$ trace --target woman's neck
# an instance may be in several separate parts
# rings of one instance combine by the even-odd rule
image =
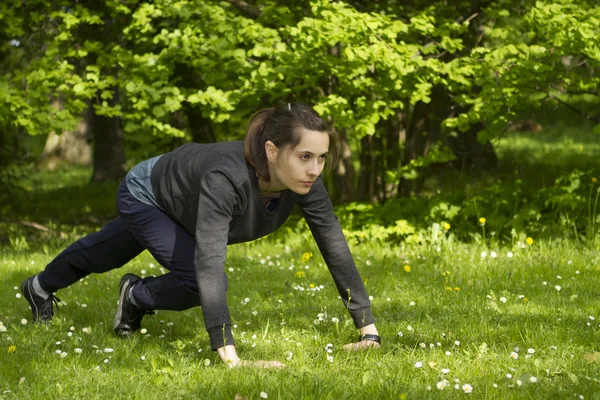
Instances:
[[[258,180],[258,184],[261,196],[275,198],[280,196],[281,192],[286,189],[279,185],[275,184],[272,180],[267,182],[259,177]]]

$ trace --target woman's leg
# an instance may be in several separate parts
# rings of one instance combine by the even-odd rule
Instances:
[[[142,309],[147,310],[183,310],[200,305],[200,301],[194,265],[195,240],[192,235],[160,209],[142,203],[133,197],[126,187],[121,187],[117,197],[117,205],[120,215],[132,234],[141,245],[148,250],[161,265],[171,272],[157,277],[148,277],[134,283],[131,292],[134,303]]]
[[[138,243],[120,216],[108,223],[99,231],[81,238],[72,244],[51,261],[41,273],[36,276],[29,277],[22,282],[21,287],[24,297],[30,304],[35,322],[48,322],[52,320],[54,314],[53,303],[57,299],[51,294],[60,289],[67,287],[93,272],[99,273],[121,267],[143,251],[143,247]]]
[[[102,273],[122,266],[141,253],[144,249],[131,233],[120,216],[106,224],[100,231],[81,238],[72,244],[47,265],[45,269],[38,276],[39,285],[46,291],[51,293],[71,285],[91,273]]]

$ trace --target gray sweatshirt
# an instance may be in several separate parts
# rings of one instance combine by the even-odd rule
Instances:
[[[254,240],[275,231],[285,222],[296,205],[300,207],[328,267],[344,304],[349,311],[357,328],[373,323],[370,302],[325,188],[320,177],[313,185],[307,195],[300,195],[288,190],[282,191],[277,210],[268,211],[260,192],[255,171],[245,160],[243,154],[243,141],[206,144],[190,143],[160,157],[152,169],[151,180],[153,192],[158,205],[172,218],[183,226],[196,240],[194,263],[205,324],[213,349],[232,343],[231,321],[226,298],[226,285],[224,273],[227,245]]]

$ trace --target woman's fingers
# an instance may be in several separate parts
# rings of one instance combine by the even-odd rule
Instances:
[[[254,361],[254,365],[258,367],[265,368],[282,368],[286,365],[282,363],[277,361],[273,361],[257,360],[259,361]]]
[[[278,361],[256,360],[258,361],[241,360],[239,365],[242,366],[250,366],[262,368],[284,368],[285,366],[286,365]]]
[[[381,346],[380,344],[374,341],[368,340],[363,340],[363,341],[352,343],[347,344],[343,346],[343,349],[347,351],[356,351],[360,350],[373,348],[374,349],[380,348]]]

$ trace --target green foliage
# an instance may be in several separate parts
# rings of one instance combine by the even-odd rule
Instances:
[[[439,2],[405,5],[394,2],[339,2],[320,0],[290,4],[286,0],[249,3],[257,13],[249,13],[229,2],[161,0],[140,3],[104,2],[56,2],[40,1],[4,3],[0,8],[0,53],[4,55],[0,80],[0,126],[12,133],[17,127],[34,136],[73,128],[90,99],[98,115],[121,117],[130,142],[148,147],[156,136],[190,140],[189,108],[197,111],[212,124],[218,140],[241,139],[247,119],[257,108],[293,100],[311,103],[351,139],[386,134],[380,123],[401,113],[408,120],[416,105],[432,103],[435,87],[450,97],[447,109],[431,108],[445,130],[434,154],[425,153],[403,162],[403,171],[390,170],[393,177],[415,177],[426,165],[442,163],[450,158],[449,151],[439,147],[446,136],[457,136],[482,122],[486,128],[479,135],[482,142],[500,135],[519,112],[543,105],[578,109],[573,104],[584,95],[598,97],[598,78],[592,71],[600,66],[600,51],[597,45],[600,7],[593,1],[564,0],[557,3],[504,0],[479,9],[468,2]],[[579,110],[583,116],[598,123],[597,111]],[[51,104],[58,98],[64,106],[59,109]],[[418,134],[433,135],[426,130]]]
[[[463,119],[462,124],[484,121],[488,124],[486,131],[482,132],[482,137],[491,138],[504,130],[507,122],[513,120],[519,112],[531,107],[537,108],[545,103],[572,108],[587,118],[598,123],[598,114],[575,108],[573,103],[583,96],[591,94],[597,98],[599,81],[591,71],[600,65],[600,51],[595,38],[600,32],[600,9],[597,4],[581,1],[565,1],[549,3],[538,0],[523,12],[515,15],[508,12],[508,8],[494,10],[498,17],[493,26],[484,27],[488,40],[488,45],[473,49],[470,60],[480,62],[475,78],[481,89],[478,96],[464,101],[471,106],[467,119]],[[448,127],[461,127],[460,116],[445,122]]]
[[[562,175],[549,187],[533,190],[521,179],[508,182],[499,181],[466,194],[434,194],[428,200],[426,205],[418,198],[392,199],[381,206],[353,203],[338,207],[337,211],[347,236],[360,243],[372,242],[391,243],[437,242],[439,238],[437,232],[464,241],[474,241],[494,245],[522,241],[529,236],[548,239],[571,238],[591,244],[597,243],[600,226],[600,187],[592,172],[573,171]],[[481,231],[479,220],[482,216],[486,220],[485,225],[488,237]],[[440,229],[445,224],[449,224],[451,230]]]

